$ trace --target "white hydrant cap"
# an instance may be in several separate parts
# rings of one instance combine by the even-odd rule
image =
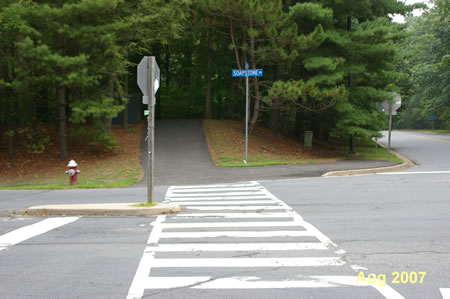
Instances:
[[[71,168],[69,167],[76,167],[79,165],[74,161],[76,160],[71,160],[67,166],[67,167]]]

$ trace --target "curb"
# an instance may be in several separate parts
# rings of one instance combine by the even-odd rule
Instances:
[[[149,216],[176,213],[181,211],[180,207],[176,204],[158,203],[154,206],[146,207],[137,207],[131,206],[138,203],[109,203],[107,204],[91,204],[49,205],[45,205],[29,207],[25,213],[29,215],[66,216],[66,215],[75,216]]]
[[[355,175],[370,174],[381,173],[386,172],[397,171],[417,166],[413,162],[404,156],[396,152],[391,150],[391,152],[400,158],[404,161],[404,163],[397,165],[384,167],[365,169],[348,170],[338,171],[333,171],[325,173],[321,175],[322,177],[339,176],[350,176]],[[378,143],[381,146],[385,148],[384,144]]]

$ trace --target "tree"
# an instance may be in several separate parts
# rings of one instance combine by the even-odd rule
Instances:
[[[404,100],[405,107],[399,115],[400,119],[398,123],[401,127],[416,128],[450,128],[450,69],[449,65],[450,31],[450,18],[448,15],[449,4],[445,2],[436,1],[435,6],[419,17],[411,17],[406,20],[408,37],[404,42],[405,68],[408,69],[409,77],[403,84],[404,89],[409,89],[409,96]],[[430,121],[429,116],[436,116],[436,120]]]

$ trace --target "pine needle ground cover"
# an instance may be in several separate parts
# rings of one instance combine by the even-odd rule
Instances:
[[[94,150],[82,142],[69,148],[69,159],[74,159],[79,165],[78,185],[69,187],[69,177],[65,173],[69,161],[61,161],[58,157],[58,143],[53,141],[46,151],[40,154],[29,153],[25,147],[18,147],[14,160],[8,160],[7,150],[0,150],[0,162],[2,166],[0,170],[0,189],[58,189],[81,188],[98,188],[125,187],[137,183],[142,176],[142,170],[139,163],[143,124],[137,124],[125,129],[113,127],[113,132],[117,138],[120,149],[116,152],[104,150]]]
[[[224,167],[257,166],[275,165],[296,164],[307,164],[331,162],[348,159],[377,160],[386,160],[386,150],[380,147],[376,148],[374,143],[370,141],[357,143],[356,147],[357,153],[353,155],[348,154],[348,149],[344,143],[337,142],[332,144],[314,140],[312,149],[307,149],[303,147],[303,140],[297,139],[289,138],[273,134],[269,129],[262,127],[256,127],[252,135],[249,136],[248,147],[248,164],[243,163],[244,156],[245,138],[244,124],[238,121],[224,120],[204,120],[204,129],[209,151],[214,162],[217,166]],[[403,161],[394,155],[390,155],[392,161],[401,163]]]

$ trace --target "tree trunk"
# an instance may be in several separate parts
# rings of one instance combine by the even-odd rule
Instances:
[[[237,68],[240,69],[241,69],[241,65],[240,60],[238,48],[234,37],[234,33],[233,24],[231,16],[229,16],[230,32],[230,36],[233,47],[234,52],[237,65]]]
[[[303,131],[304,129],[303,124],[304,116],[304,112],[302,111],[296,111],[296,114],[294,132],[295,136],[299,137],[302,136]]]
[[[349,140],[349,152],[350,154],[354,154],[355,152],[355,146],[354,135],[350,135]],[[352,17],[350,16],[348,16],[347,21],[347,30],[350,31],[352,30]],[[351,88],[353,84],[352,81],[352,75],[353,74],[349,73],[348,78],[348,83],[349,89]]]
[[[7,104],[9,101],[8,110],[8,158],[13,160],[15,152],[15,140],[17,132],[17,122],[16,118],[17,106],[17,100],[13,99],[13,90],[10,86],[7,90]],[[8,63],[8,78],[11,82],[13,78],[13,71],[11,63]]]
[[[254,93],[255,98],[253,108],[253,115],[250,122],[249,129],[249,133],[251,134],[255,126],[259,116],[259,110],[261,98],[261,94],[259,88],[258,77],[254,77],[254,82],[253,87],[254,85],[255,95]],[[252,36],[250,36],[250,53],[251,64],[253,69],[256,69],[255,52],[255,38]],[[249,31],[253,29],[253,19],[254,18],[250,17],[249,27]]]
[[[124,79],[125,83],[125,87],[124,88],[126,96],[128,100],[126,104],[125,105],[125,109],[123,110],[122,127],[124,129],[126,129],[128,126],[128,120],[129,104],[130,98],[129,100],[128,89],[128,75],[126,74]]]
[[[63,160],[67,160],[68,156],[67,136],[66,129],[66,107],[65,88],[61,86],[58,86],[57,89],[58,106],[59,124],[59,128],[60,150],[60,159]]]
[[[279,102],[281,102],[279,98],[273,98],[272,101],[272,107],[270,116],[269,127],[271,131],[277,134],[279,134],[281,125],[280,123],[281,119],[281,106],[280,108],[281,103]],[[276,80],[282,80],[284,76],[284,73],[285,65],[281,63],[277,65],[276,72]]]
[[[208,33],[207,40],[207,49],[208,47],[207,56],[207,61],[206,82],[206,92],[205,113],[205,117],[206,119],[210,119],[212,118],[211,105],[211,78],[212,56],[212,37],[213,33],[212,30],[212,26],[210,26],[207,35]]]

